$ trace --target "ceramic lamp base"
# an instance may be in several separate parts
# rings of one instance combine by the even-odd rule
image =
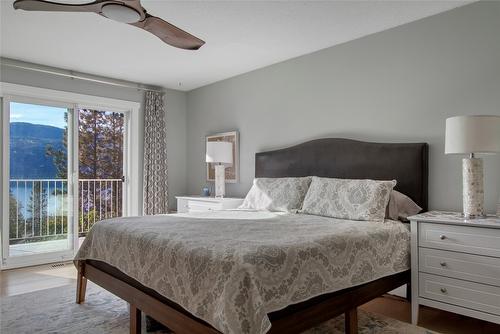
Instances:
[[[500,219],[500,197],[499,197],[497,205],[497,210],[496,214],[498,218],[499,217]]]
[[[483,161],[479,158],[463,158],[463,179],[463,213],[465,218],[473,218],[484,217],[484,197],[483,174]]]
[[[214,166],[215,172],[215,197],[224,197],[225,195],[225,166],[223,165],[216,165]]]

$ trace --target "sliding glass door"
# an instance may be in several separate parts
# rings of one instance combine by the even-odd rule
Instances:
[[[124,184],[126,172],[124,154],[126,117],[124,113],[88,108],[75,104],[68,104],[17,97],[4,97],[2,118],[3,154],[3,170],[2,181],[3,189],[2,260],[3,267],[15,267],[59,261],[70,260],[92,226],[99,220],[120,216],[124,213]]]
[[[38,100],[18,98],[4,98],[3,111],[3,194],[4,204],[2,238],[3,247],[2,252],[4,265],[26,265],[53,260],[64,260],[72,257],[74,246],[74,232],[72,215],[71,190],[73,183],[67,171],[72,169],[72,160],[67,158],[71,154],[73,110],[71,105]]]
[[[79,107],[75,110],[78,117],[78,166],[79,172],[78,193],[79,197],[78,204],[78,235],[80,244],[93,225],[100,220],[122,216],[124,211],[124,149],[125,127],[125,114],[118,112],[106,111]]]

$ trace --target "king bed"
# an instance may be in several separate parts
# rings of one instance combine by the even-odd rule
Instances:
[[[142,311],[178,334],[215,333],[300,333],[345,312],[346,333],[357,333],[357,306],[409,282],[409,233],[407,224],[387,219],[382,222],[361,221],[326,217],[308,214],[245,210],[215,212],[118,218],[97,223],[87,237],[74,261],[78,269],[77,304],[85,300],[86,279],[90,280],[128,302],[130,306],[130,333],[140,333]],[[285,149],[255,154],[255,178],[274,178],[314,176],[343,179],[397,180],[395,189],[407,195],[423,209],[427,210],[428,146],[424,143],[372,143],[343,139],[318,139]]]

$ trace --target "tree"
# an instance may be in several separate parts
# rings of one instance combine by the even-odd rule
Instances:
[[[79,152],[79,178],[83,180],[88,179],[120,179],[123,174],[123,149],[124,117],[123,113],[101,111],[90,109],[77,109],[78,118]],[[121,209],[114,208],[113,212],[109,212],[111,206],[108,202],[118,203],[118,196],[122,195],[118,189],[118,185],[114,184],[103,186],[92,182],[86,185],[80,183],[81,188],[79,189],[80,199],[79,208],[83,208],[83,212],[79,212],[81,226],[90,226],[90,222],[97,216],[97,212],[107,211],[108,216],[121,215]],[[47,146],[46,154],[51,157],[58,171],[58,177],[67,178],[67,168],[66,151]],[[67,138],[67,127],[66,127],[63,140],[66,148]]]
[[[68,129],[67,124],[64,129],[62,144],[62,149],[57,149],[51,146],[52,145],[47,145],[45,151],[46,156],[52,157],[53,163],[56,168],[57,172],[56,177],[64,179],[67,178],[67,147]],[[68,121],[68,114],[66,111],[64,115],[66,125]]]
[[[30,223],[30,232],[33,231],[33,236],[38,236],[38,235],[54,233],[56,231],[46,231],[47,227],[44,223],[47,221],[48,209],[48,189],[44,189],[41,181],[33,183],[32,189],[26,209],[26,210],[30,215],[31,218],[27,221]],[[59,192],[54,191],[55,194]]]
[[[109,156],[105,163],[105,167],[110,173],[110,177],[115,178],[121,178],[123,174],[123,146],[124,124],[124,119],[123,114],[117,113],[110,113],[107,117],[109,128],[109,146],[108,150]]]
[[[9,239],[23,238],[24,234],[24,217],[22,213],[23,209],[22,204],[18,202],[16,198],[10,190],[9,195]]]
[[[111,178],[121,178],[123,171],[122,167],[123,163],[123,139],[124,123],[123,114],[112,112],[105,112],[88,109],[81,109],[79,112],[79,169],[80,178],[98,178],[102,179]]]
[[[123,144],[124,122],[124,115],[120,113],[100,111],[91,109],[78,109],[78,115],[79,123],[78,127],[79,137],[79,177],[82,179],[92,179],[121,178],[123,171]],[[63,149],[57,149],[51,146],[46,146],[46,155],[52,158],[54,164],[57,170],[57,177],[62,178],[67,178],[67,134],[68,130],[66,125],[64,132],[63,139]],[[68,117],[66,112],[65,119],[67,121]]]

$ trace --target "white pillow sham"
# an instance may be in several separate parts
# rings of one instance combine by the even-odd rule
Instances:
[[[255,178],[252,186],[243,203],[239,208],[246,209],[291,212],[299,210],[302,206],[303,201],[309,187],[311,181],[311,177],[285,177],[283,178]]]
[[[342,179],[313,177],[308,191],[305,197],[301,212],[310,214],[333,217],[342,219],[376,221],[384,221],[387,206],[392,189],[396,184],[396,180],[388,181],[381,181],[365,179]]]
[[[395,190],[392,190],[386,212],[386,218],[394,220],[407,220],[407,217],[418,214],[422,209],[412,199],[405,195]]]

